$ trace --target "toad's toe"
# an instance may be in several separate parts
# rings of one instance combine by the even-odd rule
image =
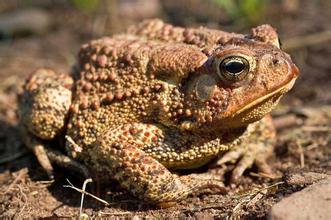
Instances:
[[[216,163],[215,165],[217,166],[217,165],[219,166],[226,163],[230,162],[231,163],[236,163],[237,160],[245,153],[245,149],[243,148],[236,148],[236,149],[226,152]]]
[[[246,153],[239,161],[238,163],[232,172],[231,178],[231,182],[235,182],[243,175],[244,171],[248,169],[254,164],[255,160],[255,155],[250,152],[251,153]]]

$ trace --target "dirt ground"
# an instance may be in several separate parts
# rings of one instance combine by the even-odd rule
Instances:
[[[123,5],[113,4],[105,10],[102,6],[89,13],[63,1],[29,1],[31,5],[27,5],[19,1],[0,1],[0,16],[20,11],[32,6],[46,13],[51,20],[42,31],[20,32],[13,31],[9,34],[0,33],[0,217],[14,218],[33,217],[48,218],[57,217],[70,218],[79,216],[80,193],[63,185],[68,185],[67,179],[80,189],[84,180],[80,177],[57,167],[54,181],[49,181],[34,157],[22,144],[17,125],[16,100],[25,77],[38,67],[49,67],[59,71],[70,71],[80,44],[96,37],[117,32],[145,17],[160,17],[175,24],[197,26],[201,25],[234,31],[247,31],[249,26],[268,22],[277,28],[282,39],[284,50],[289,51],[302,74],[293,89],[282,101],[273,114],[278,131],[278,141],[269,163],[274,171],[274,176],[265,176],[258,173],[255,167],[247,171],[238,184],[228,184],[228,177],[233,165],[213,168],[204,168],[198,171],[219,175],[225,182],[227,191],[225,195],[214,195],[208,194],[193,196],[173,207],[160,209],[138,201],[121,191],[114,185],[102,187],[100,197],[111,204],[107,205],[85,196],[83,210],[89,217],[105,217],[119,219],[143,217],[147,218],[216,219],[242,218],[247,219],[266,219],[271,207],[283,198],[305,187],[309,181],[299,184],[288,181],[290,176],[311,171],[331,175],[331,64],[330,60],[331,54],[331,3],[327,1],[291,0],[270,1],[263,10],[263,15],[259,20],[252,23],[236,23],[234,18],[223,13],[223,9],[215,10],[215,6],[202,0],[190,0],[190,4],[183,0],[153,1],[155,5],[149,8],[143,7],[135,14]],[[114,10],[115,5],[118,9],[117,16],[109,16]]]

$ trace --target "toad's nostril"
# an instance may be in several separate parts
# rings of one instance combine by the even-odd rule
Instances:
[[[275,58],[272,60],[272,61],[274,65],[276,65],[280,63],[280,60]]]

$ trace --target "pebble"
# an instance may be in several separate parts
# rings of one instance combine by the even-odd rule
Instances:
[[[284,198],[279,202],[273,206],[269,214],[269,219],[274,220],[296,220],[309,219],[313,220],[318,219],[324,220],[331,219],[331,175],[329,177],[309,186],[298,192],[294,193],[288,197]]]

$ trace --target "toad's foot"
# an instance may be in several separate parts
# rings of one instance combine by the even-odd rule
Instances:
[[[186,175],[178,177],[178,185],[182,185],[180,186],[185,190],[181,191],[175,191],[166,193],[168,198],[172,198],[172,201],[167,201],[158,203],[158,207],[159,206],[163,208],[170,207],[174,205],[179,201],[183,199],[183,195],[188,196],[186,195],[196,194],[200,195],[201,194],[208,193],[216,194],[220,193],[222,194],[226,193],[226,190],[222,181],[219,180],[214,178],[206,177],[205,175],[195,174],[189,174],[191,175]]]
[[[24,141],[26,146],[33,152],[37,159],[39,163],[45,171],[49,177],[51,179],[55,178],[54,177],[52,164],[55,164],[59,166],[59,167],[63,167],[78,173],[84,177],[86,179],[90,177],[88,170],[85,166],[65,155],[60,152],[50,148],[44,145],[39,139],[35,137],[31,134],[25,134],[24,137]]]
[[[216,165],[221,165],[227,163],[227,162],[234,163],[238,162],[236,166],[232,172],[231,182],[235,182],[241,177],[245,170],[250,168],[254,163],[258,167],[259,171],[266,174],[271,174],[272,172],[271,167],[266,163],[267,158],[271,155],[273,149],[272,146],[267,146],[267,147],[262,144],[257,144],[255,145],[251,144],[246,148],[242,148],[238,147],[224,154],[216,163]]]
[[[191,194],[195,193],[197,194],[210,193],[214,194],[219,193],[226,193],[226,189],[223,182],[217,177],[213,175],[203,173],[199,174],[193,174],[181,176],[179,177],[181,181],[191,188],[192,192]]]
[[[37,138],[30,134],[26,132],[23,132],[23,139],[24,143],[33,153],[36,157],[39,163],[44,170],[47,174],[50,179],[52,179],[54,178],[53,171],[53,167],[49,158],[47,155],[47,154],[46,150],[44,146],[41,142],[37,140]]]

